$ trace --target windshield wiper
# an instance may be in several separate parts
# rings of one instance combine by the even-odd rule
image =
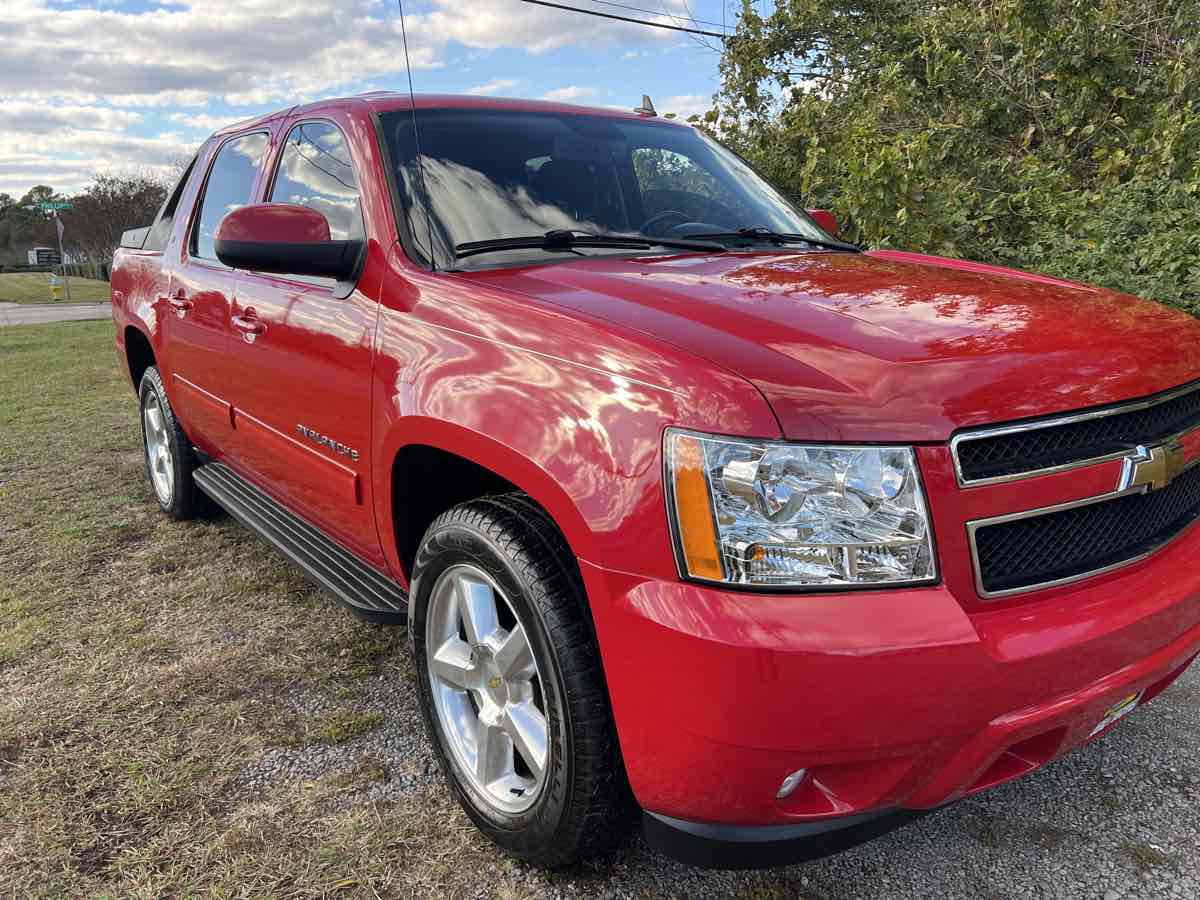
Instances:
[[[523,249],[566,250],[589,247],[642,250],[658,247],[720,253],[728,250],[723,244],[705,241],[662,238],[645,236],[597,234],[564,230],[553,230],[540,235],[498,238],[460,243],[455,246],[455,257],[459,259],[483,253]]]
[[[804,235],[789,233],[780,233],[764,227],[757,226],[739,229],[732,232],[702,233],[693,236],[697,238],[717,240],[735,240],[739,238],[754,242],[767,242],[779,245],[794,243],[805,243],[824,248],[854,252],[861,252],[861,248],[847,242],[825,240]]]

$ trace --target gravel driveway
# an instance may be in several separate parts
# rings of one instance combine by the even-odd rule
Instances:
[[[943,810],[872,843],[823,861],[762,872],[717,872],[694,869],[657,856],[636,838],[612,858],[571,871],[549,874],[517,864],[499,855],[479,874],[480,896],[606,897],[869,898],[1070,898],[1200,898],[1200,703],[1200,666],[1195,667],[1155,702],[1134,714],[1101,740],[1031,776]],[[382,714],[384,726],[350,743],[332,748],[287,748],[271,751],[243,774],[240,788],[254,794],[282,781],[310,779],[331,771],[352,769],[363,757],[381,761],[392,771],[414,773],[377,784],[350,802],[394,799],[408,792],[427,790],[440,780],[403,672],[393,669],[367,691],[364,709]],[[318,716],[334,707],[318,695],[298,694],[289,699],[299,713]]]

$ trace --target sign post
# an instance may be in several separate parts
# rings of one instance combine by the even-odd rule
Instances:
[[[64,226],[58,215],[59,210],[67,210],[72,208],[72,203],[65,201],[40,201],[37,205],[42,211],[50,213],[54,219],[57,233],[60,262],[64,281],[66,288],[67,301],[72,302],[69,277],[66,270],[65,258],[62,241]]]
[[[60,259],[62,259],[62,270],[66,291],[67,303],[72,301],[69,277],[66,270],[65,257],[63,250],[62,239],[64,227],[62,222],[55,211],[54,216],[58,238],[59,251]]]

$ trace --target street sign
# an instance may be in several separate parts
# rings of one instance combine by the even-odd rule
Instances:
[[[61,264],[62,260],[60,253],[52,248],[40,247],[27,251],[28,264],[38,266],[48,266]]]
[[[72,202],[62,201],[39,201],[35,204],[40,210],[47,211],[70,210],[73,206]]]

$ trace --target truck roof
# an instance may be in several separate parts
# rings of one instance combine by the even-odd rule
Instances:
[[[585,106],[561,102],[460,94],[415,94],[415,105],[417,109],[430,108],[492,109],[532,112],[552,112],[601,116],[612,118],[659,122],[670,125],[684,125],[680,121],[643,115],[632,111],[605,107]],[[215,132],[219,136],[269,122],[283,116],[365,105],[371,112],[385,112],[410,109],[412,105],[408,92],[375,91],[351,96],[328,98],[286,108],[231,124]]]

